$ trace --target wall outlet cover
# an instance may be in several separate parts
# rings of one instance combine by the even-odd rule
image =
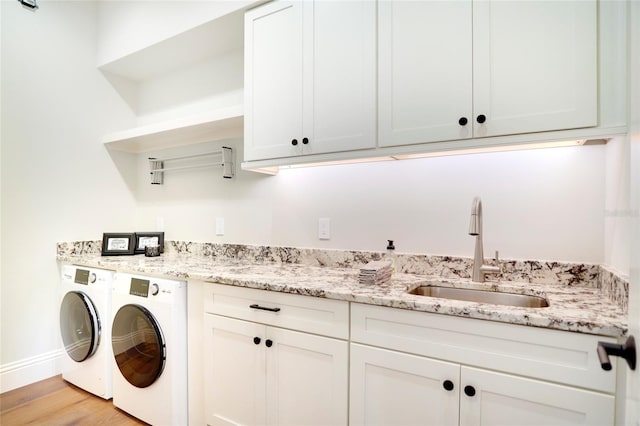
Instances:
[[[221,236],[224,235],[224,218],[222,217],[216,217],[215,220],[215,231],[217,236]]]
[[[329,240],[330,238],[330,218],[320,218],[318,224],[318,238],[322,240]]]

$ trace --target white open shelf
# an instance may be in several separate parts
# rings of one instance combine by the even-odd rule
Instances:
[[[202,61],[225,53],[243,47],[244,8],[218,18],[199,26],[118,59],[98,65],[98,69],[118,75],[133,81],[143,81]],[[241,6],[252,2],[240,2]]]
[[[187,117],[142,126],[106,135],[103,139],[104,144],[111,149],[133,153],[137,153],[210,141],[242,137],[244,119],[242,106],[236,106]]]

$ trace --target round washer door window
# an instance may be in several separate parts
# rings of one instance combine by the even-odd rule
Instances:
[[[100,328],[100,321],[94,305],[89,297],[82,292],[72,291],[66,294],[62,301],[60,309],[60,329],[64,347],[68,355],[76,362],[81,362],[91,357],[96,351],[98,347],[101,329]]]
[[[112,346],[116,363],[121,373],[128,382],[139,388],[149,387],[161,374],[164,368],[165,360],[165,342],[160,327],[150,311],[141,306],[132,304],[121,307],[114,317],[112,328]]]

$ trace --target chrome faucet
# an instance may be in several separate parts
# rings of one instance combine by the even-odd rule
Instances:
[[[482,203],[480,197],[474,197],[472,204],[471,217],[469,229],[469,235],[476,236],[474,258],[472,277],[472,281],[477,282],[485,282],[485,275],[492,273],[497,274],[501,272],[499,265],[498,251],[496,251],[496,256],[495,258],[496,266],[488,265],[484,264],[483,244],[482,235]]]

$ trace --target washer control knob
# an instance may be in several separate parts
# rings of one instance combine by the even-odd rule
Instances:
[[[157,283],[152,283],[151,286],[151,294],[154,296],[158,294],[159,292],[159,287]]]
[[[91,274],[90,272],[89,278],[89,282],[91,283],[95,283],[97,278],[96,274],[92,272]]]

